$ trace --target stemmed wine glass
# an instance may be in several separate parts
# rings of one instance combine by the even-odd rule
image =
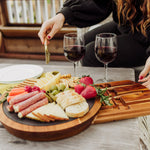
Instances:
[[[82,36],[78,36],[76,33],[68,33],[64,35],[63,46],[64,50],[64,54],[67,59],[72,62],[73,62],[74,66],[74,76],[76,76],[76,64],[78,61],[82,59],[85,54],[85,50],[84,39]]]
[[[96,81],[97,83],[104,82],[109,82],[113,80],[108,80],[108,76],[107,72],[108,64],[113,61],[114,61],[117,55],[117,38],[116,34],[112,33],[101,33],[96,35],[95,44],[95,55],[98,60],[99,61],[103,63],[105,68],[105,75],[104,79],[100,79],[97,81]]]

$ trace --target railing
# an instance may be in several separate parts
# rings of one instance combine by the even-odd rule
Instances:
[[[49,18],[53,17],[61,8],[62,7],[65,0],[0,0],[0,24],[1,22],[0,29],[0,57],[10,58],[29,59],[45,59],[44,48],[40,41],[39,36],[38,38],[38,33],[40,29],[41,23]],[[64,34],[68,33],[69,32],[75,32],[77,31],[76,27],[70,26],[66,24],[53,38],[48,46],[48,50],[50,51],[51,55],[51,60],[66,60],[63,53],[63,42],[62,42]]]
[[[60,10],[60,9],[63,5],[63,3],[65,0],[30,0],[6,0],[7,9],[8,15],[8,22],[12,24],[12,23],[35,24],[35,23],[40,24],[44,21],[56,15],[56,12]]]

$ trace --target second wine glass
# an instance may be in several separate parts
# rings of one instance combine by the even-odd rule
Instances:
[[[75,33],[68,33],[64,35],[63,45],[64,49],[64,54],[67,59],[72,62],[73,62],[74,66],[74,76],[76,76],[76,63],[80,60],[82,59],[85,54],[85,50],[84,39],[83,37],[77,37],[79,36]]]
[[[117,38],[116,34],[112,33],[100,33],[102,34],[98,34],[96,35],[95,44],[95,55],[98,60],[99,61],[103,63],[105,68],[105,75],[104,79],[100,79],[97,81],[96,81],[97,83],[104,82],[109,82],[113,80],[109,79],[108,78],[108,74],[107,72],[108,64],[114,60],[116,58],[117,54]]]

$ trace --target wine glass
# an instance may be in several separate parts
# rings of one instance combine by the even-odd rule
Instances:
[[[95,44],[95,55],[98,60],[99,61],[103,63],[105,68],[105,75],[104,79],[100,79],[97,81],[96,81],[97,83],[104,82],[109,82],[113,80],[108,80],[108,75],[107,71],[108,65],[110,62],[114,61],[117,55],[117,38],[116,34],[112,33],[101,33],[96,35]]]
[[[64,50],[64,54],[68,61],[69,60],[71,62],[73,62],[74,66],[74,76],[76,76],[76,63],[82,59],[85,54],[85,50],[84,39],[82,36],[79,36],[75,33],[68,33],[64,35],[63,46]]]

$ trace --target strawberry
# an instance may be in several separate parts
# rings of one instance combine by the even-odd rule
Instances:
[[[89,76],[83,76],[79,81],[79,82],[84,84],[87,85],[93,84],[93,79]]]
[[[77,92],[79,94],[84,90],[86,85],[82,83],[81,83],[79,84],[77,84],[74,88],[76,93]]]
[[[93,98],[97,96],[97,92],[95,88],[95,87],[89,85],[87,86],[86,87],[81,93],[82,96],[86,99],[88,99]]]

